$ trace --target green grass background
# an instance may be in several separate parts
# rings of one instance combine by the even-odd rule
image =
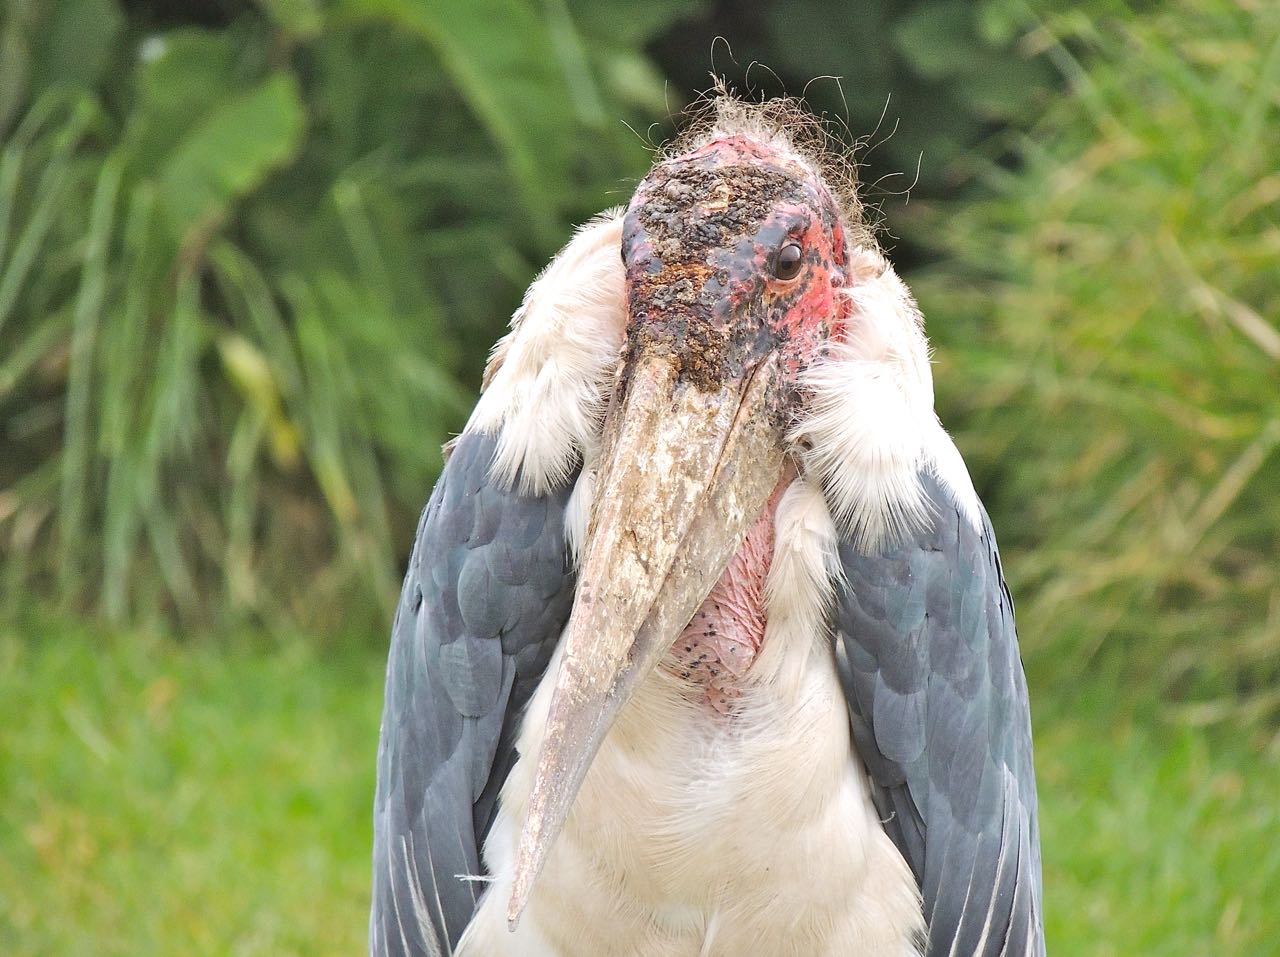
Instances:
[[[379,651],[327,650],[310,641],[267,642],[247,634],[213,646],[136,633],[106,633],[43,621],[9,629],[0,638],[0,931],[0,952],[13,957],[53,955],[335,955],[361,952],[367,915],[373,779],[383,664]],[[1280,747],[1261,732],[1243,735],[1173,726],[1154,715],[1136,716],[1096,682],[1048,688],[1033,677],[1049,949],[1057,955],[1195,957],[1280,955],[1280,814]]]
[[[251,638],[228,638],[225,646],[185,645],[141,634],[102,634],[78,628],[52,635],[48,624],[0,639],[0,859],[0,952],[7,955],[354,954],[361,948],[367,921],[373,776],[383,666],[375,653],[322,655],[310,642],[267,643]]]

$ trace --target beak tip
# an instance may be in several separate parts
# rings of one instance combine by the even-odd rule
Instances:
[[[546,788],[535,786],[518,845],[515,868],[506,914],[509,932],[515,931],[527,905],[534,881],[542,869],[545,848],[540,836]]]
[[[508,903],[506,916],[509,932],[514,933],[518,926],[527,903],[529,890],[529,881],[525,876],[526,870],[522,868],[517,871]]]

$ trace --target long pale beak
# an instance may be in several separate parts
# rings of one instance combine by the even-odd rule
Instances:
[[[587,554],[583,563],[518,852],[507,921],[514,930],[549,851],[564,824],[589,767],[620,710],[675,642],[721,575],[783,473],[781,434],[770,412],[775,366],[768,358],[751,373],[709,392],[679,381],[668,356],[640,357],[630,371],[625,398],[610,411],[605,430],[604,464],[597,485]]]

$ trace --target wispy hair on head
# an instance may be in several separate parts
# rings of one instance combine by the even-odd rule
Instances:
[[[670,159],[696,149],[717,138],[736,135],[747,136],[794,155],[818,174],[840,207],[850,242],[855,245],[875,245],[873,230],[866,218],[858,190],[858,167],[850,146],[841,138],[833,123],[809,111],[800,97],[776,97],[756,102],[741,97],[718,76],[712,87],[693,101],[684,112],[684,130],[663,149],[657,160]]]

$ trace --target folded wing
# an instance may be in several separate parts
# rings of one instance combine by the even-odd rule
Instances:
[[[930,473],[920,477],[932,520],[924,531],[870,553],[861,553],[851,540],[839,545],[844,576],[833,612],[837,665],[847,698],[855,743],[868,771],[884,826],[919,880],[928,932],[927,957],[1019,957],[1044,954],[1039,843],[1028,700],[1010,598],[1004,583],[994,536],[984,511],[977,527],[956,505],[953,494]]]
[[[543,673],[569,615],[575,578],[565,542],[564,515],[574,476],[544,494],[523,494],[491,476],[497,439],[486,433],[463,433],[422,516],[393,626],[378,759],[374,822],[373,893],[369,949],[374,956],[450,954],[470,919],[485,885],[472,879],[482,874],[479,852],[492,820],[499,791],[515,760],[514,741],[522,711]]]

